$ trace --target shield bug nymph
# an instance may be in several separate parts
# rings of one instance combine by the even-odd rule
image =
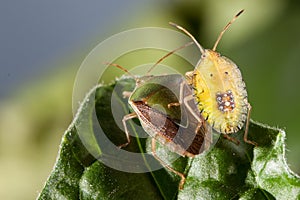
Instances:
[[[175,170],[169,166],[161,159],[156,154],[156,150],[155,145],[157,141],[165,146],[171,151],[183,156],[193,157],[198,154],[209,148],[211,142],[211,128],[206,125],[205,121],[199,113],[196,112],[197,118],[194,117],[182,103],[180,106],[169,106],[172,104],[181,102],[178,96],[187,96],[192,95],[192,91],[187,84],[185,79],[182,75],[176,74],[172,74],[168,75],[154,76],[149,75],[138,78],[134,77],[136,81],[135,89],[131,93],[123,92],[129,97],[128,102],[134,112],[124,116],[123,120],[122,120],[128,142],[118,147],[126,147],[130,142],[130,138],[127,126],[127,121],[134,118],[138,118],[145,132],[152,137],[151,150],[154,157],[166,168],[180,176],[181,180],[178,187],[182,190],[185,180],[184,174]],[[126,69],[116,64],[109,64],[119,68],[129,73]],[[197,105],[192,101],[190,107],[197,110]]]
[[[218,44],[224,33],[228,28],[244,10],[241,10],[223,29],[213,47],[212,50],[204,49],[192,35],[185,29],[177,24],[169,23],[182,31],[190,37],[198,47],[201,53],[201,58],[193,71],[185,73],[189,85],[191,85],[194,90],[194,96],[185,97],[185,102],[194,99],[198,105],[199,110],[210,126],[227,138],[238,143],[236,140],[228,136],[228,134],[234,133],[242,129],[245,123],[244,141],[251,144],[256,145],[256,143],[247,139],[251,108],[247,95],[246,87],[239,69],[237,65],[232,61],[224,56],[221,56],[216,50]]]

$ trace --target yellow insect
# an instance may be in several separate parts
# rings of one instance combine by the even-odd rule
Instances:
[[[187,72],[186,75],[188,83],[194,88],[194,96],[189,96],[184,99],[185,103],[190,100],[195,99],[195,100],[202,115],[207,121],[209,125],[228,139],[238,143],[238,141],[227,135],[236,132],[243,128],[243,127],[246,122],[244,137],[244,141],[251,144],[256,145],[256,143],[247,139],[248,129],[251,109],[251,105],[248,101],[246,87],[239,69],[237,65],[232,61],[224,56],[221,56],[216,50],[218,44],[224,33],[228,28],[244,10],[241,10],[223,29],[213,47],[212,50],[204,49],[190,33],[185,29],[177,24],[169,23],[182,31],[190,37],[198,47],[201,52],[201,58],[193,71]]]

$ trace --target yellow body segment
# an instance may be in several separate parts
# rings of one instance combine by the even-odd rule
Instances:
[[[198,47],[202,55],[194,70],[186,73],[187,82],[191,85],[194,90],[194,97],[190,96],[185,98],[184,102],[194,99],[197,104],[202,116],[210,126],[220,133],[224,134],[228,134],[236,132],[242,128],[245,123],[244,141],[249,144],[258,145],[254,142],[247,139],[250,119],[250,115],[252,107],[248,102],[246,87],[241,75],[240,71],[234,62],[216,52],[216,49],[222,37],[225,32],[244,10],[240,10],[223,29],[219,35],[212,49],[213,50],[204,49],[191,33],[179,25],[173,23],[169,23],[189,36]],[[226,138],[238,144],[240,142],[226,135]],[[191,108],[190,111],[194,111]]]
[[[205,50],[203,55],[193,72],[188,72],[187,77],[194,89],[196,102],[197,102],[199,110],[201,111],[204,118],[207,119],[208,124],[221,133],[227,134],[236,132],[242,128],[247,118],[248,109],[247,92],[245,88],[245,84],[242,78],[240,71],[234,62],[214,51],[210,50]]]

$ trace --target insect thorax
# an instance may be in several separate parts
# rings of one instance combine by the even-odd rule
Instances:
[[[247,92],[239,69],[233,62],[225,57],[221,56],[217,53],[210,50],[206,50],[204,55],[198,64],[193,73],[192,83],[198,107],[203,116],[212,127],[217,131],[221,133],[231,133],[236,132],[242,128],[246,120],[248,109]]]

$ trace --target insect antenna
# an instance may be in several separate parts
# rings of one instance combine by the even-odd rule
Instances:
[[[172,22],[169,22],[169,24],[184,32],[185,34],[189,36],[198,47],[202,55],[203,53],[204,55],[204,49],[198,42],[191,33],[190,34],[187,30],[180,26]]]
[[[238,17],[238,16],[244,12],[244,9],[243,9],[237,13],[232,19],[223,29],[219,35],[212,49],[214,51],[216,51],[217,46],[226,30],[230,27],[230,26]]]
[[[171,55],[175,53],[177,51],[184,48],[189,46],[193,44],[195,42],[188,42],[190,43],[186,43],[185,45],[180,46],[180,47],[169,52],[161,58],[147,71],[146,75],[150,75],[148,74],[160,63],[166,58]]]
[[[137,77],[135,76],[125,68],[118,64],[106,62],[105,64],[109,65],[107,66],[112,66],[116,67],[120,69],[126,73],[130,76],[135,80],[137,81]]]

